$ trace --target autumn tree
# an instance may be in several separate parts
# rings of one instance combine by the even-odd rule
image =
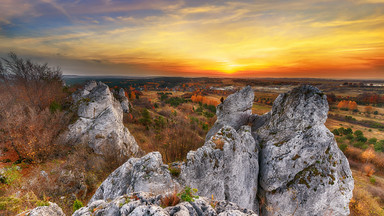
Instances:
[[[46,64],[41,64],[35,63],[28,59],[19,58],[15,53],[9,53],[8,58],[2,58],[0,62],[0,81],[2,85],[6,86],[6,88],[15,98],[19,98],[23,103],[26,102],[30,105],[35,106],[42,110],[62,95],[62,88],[63,84],[61,68],[54,68],[50,67]]]
[[[50,67],[46,64],[40,64],[32,62],[31,60],[19,58],[16,54],[10,53],[7,58],[0,59],[0,141],[1,145],[13,150],[17,153],[20,159],[25,159],[29,161],[39,162],[57,154],[64,152],[62,148],[57,148],[57,142],[55,141],[59,133],[66,128],[69,123],[70,115],[62,111],[60,107],[65,102],[67,94],[63,90],[62,74],[60,69]]]

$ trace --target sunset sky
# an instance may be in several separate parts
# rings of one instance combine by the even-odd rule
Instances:
[[[16,52],[19,56],[27,57],[39,62],[47,62],[53,66],[60,66],[65,74],[91,75],[166,76],[295,77],[384,79],[384,0],[303,0],[299,1],[281,0],[243,1],[203,0],[23,0],[0,0],[0,55],[4,57],[10,51]]]

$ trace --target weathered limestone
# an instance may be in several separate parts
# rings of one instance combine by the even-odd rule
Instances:
[[[140,191],[156,193],[165,193],[168,191],[172,191],[180,188],[179,184],[172,179],[167,165],[163,164],[161,154],[158,152],[152,152],[141,158],[131,158],[125,163],[109,175],[107,179],[101,184],[90,201],[90,203],[96,200],[106,200],[115,198],[122,195]]]
[[[119,92],[118,94],[120,103],[124,113],[129,113],[130,109],[129,111],[129,101],[125,94],[125,92],[123,88],[120,88]]]
[[[247,124],[252,113],[252,108],[254,96],[253,89],[249,86],[248,86],[235,93],[230,95],[225,99],[223,103],[219,104],[216,112],[217,120],[214,125],[206,135],[206,142],[218,131],[225,125],[230,126],[237,130],[242,126]]]
[[[97,208],[101,215],[141,215],[145,213],[151,215],[250,215],[255,214],[245,208],[258,212],[260,206],[263,215],[349,215],[349,202],[352,196],[353,184],[352,174],[347,160],[336,144],[332,133],[324,126],[328,111],[326,96],[316,88],[311,86],[300,86],[287,93],[279,95],[270,112],[263,115],[252,115],[253,91],[249,86],[228,97],[217,109],[218,120],[208,133],[204,146],[194,151],[189,152],[185,163],[181,163],[181,172],[179,177],[172,177],[166,164],[164,165],[158,152],[152,152],[141,158],[132,158],[116,170],[104,181],[87,206],[77,211],[74,215],[87,215],[90,210]],[[126,203],[127,194],[143,191],[159,195],[168,193],[176,189],[180,191],[185,186],[197,188],[199,195],[209,197],[213,195],[216,199],[225,201],[216,203],[214,209],[209,203],[209,199],[202,197],[191,203],[181,203],[173,207],[159,208],[160,197],[136,200]],[[230,208],[230,202],[236,203],[237,208]]]
[[[258,151],[256,147],[256,143],[252,136],[250,126],[243,126],[237,131],[230,126],[224,126],[201,147],[196,151],[192,151],[188,153],[186,162],[183,168],[180,176],[186,185],[193,187],[198,189],[200,195],[208,197],[212,195],[218,199],[233,202],[244,208],[258,210],[258,202],[256,197],[258,185],[258,172],[259,168],[258,161]]]
[[[24,212],[18,215],[33,216],[65,216],[65,215],[60,207],[55,203],[53,203],[49,202],[49,206],[40,206],[28,211]]]
[[[216,216],[214,215],[233,216],[258,216],[253,211],[241,208],[235,204],[227,201],[218,201],[209,199],[204,197],[200,197],[191,202],[181,202],[175,206],[162,207],[162,199],[168,194],[164,193],[157,195],[153,193],[145,192],[136,192],[117,197],[108,203],[104,200],[99,200],[91,202],[86,206],[76,211],[73,216],[107,215],[112,216],[116,215],[123,216],[141,216],[145,215],[158,216],[186,216],[207,215]]]
[[[349,202],[352,196],[353,184],[352,174],[347,160],[336,144],[333,134],[324,126],[327,117],[328,105],[325,95],[316,88],[309,86],[301,86],[288,93],[282,94],[275,100],[269,119],[260,127],[254,131],[261,143],[260,160],[260,193],[265,199],[265,204],[262,211],[263,215],[318,215],[349,215]]]
[[[139,148],[134,138],[123,124],[123,113],[122,106],[114,97],[106,84],[93,81],[88,83],[85,87],[73,95],[74,102],[78,105],[78,113],[79,119],[73,124],[69,126],[69,130],[66,135],[66,139],[70,142],[79,143],[86,143],[99,154],[119,152],[117,153],[130,156],[137,154]]]

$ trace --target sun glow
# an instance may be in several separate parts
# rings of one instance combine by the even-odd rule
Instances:
[[[106,6],[103,0],[95,0],[95,5],[77,1],[71,4],[58,0],[55,8],[60,8],[61,15],[55,15],[31,3],[26,7],[18,7],[18,1],[6,0],[8,10],[0,8],[0,52],[14,51],[18,53],[55,59],[59,62],[64,71],[88,70],[92,72],[108,73],[150,75],[166,75],[178,73],[191,76],[206,74],[240,76],[244,73],[249,75],[270,74],[277,76],[297,76],[318,77],[320,73],[330,72],[326,76],[358,76],[384,77],[384,3],[368,1],[331,1],[320,5],[313,1],[281,1],[278,5],[274,3],[256,3],[243,0],[200,3],[181,2],[175,5],[171,0],[153,1],[111,1]],[[9,11],[13,7],[21,10]]]

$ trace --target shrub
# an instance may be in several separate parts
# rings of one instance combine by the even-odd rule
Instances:
[[[142,118],[139,119],[139,122],[146,126],[149,126],[151,123],[151,117],[149,112],[148,109],[144,108],[141,112]]]
[[[373,184],[377,183],[376,182],[376,180],[374,176],[371,176],[370,178],[370,182]]]
[[[354,134],[356,137],[361,136],[363,136],[363,132],[360,130],[356,130],[354,133]]]
[[[193,188],[193,189],[187,186],[186,186],[182,192],[177,195],[180,196],[181,200],[184,201],[189,202],[193,202],[195,198],[199,198],[199,196],[195,195],[197,193],[197,189]]]
[[[357,136],[355,139],[356,141],[364,143],[367,142],[367,138],[361,135],[362,136]]]
[[[83,207],[84,206],[82,202],[80,200],[76,199],[73,204],[73,210],[74,212],[79,209]]]
[[[164,209],[164,207],[173,206],[177,205],[180,201],[180,198],[179,198],[176,190],[174,190],[174,192],[170,194],[168,194],[162,198],[161,199],[161,205]]]
[[[332,133],[335,135],[339,136],[340,134],[338,130],[339,129],[336,129],[332,130]]]
[[[348,128],[344,130],[344,135],[354,134],[353,133],[353,132],[351,128]]]
[[[384,140],[380,140],[380,141],[375,143],[374,146],[375,151],[379,152],[383,152],[384,150]]]
[[[368,141],[369,144],[376,144],[377,140],[377,138],[370,138]]]
[[[340,144],[339,147],[342,152],[345,152],[348,147],[348,145],[346,144]]]
[[[349,135],[346,135],[346,139],[351,140],[355,139],[353,138],[355,137],[351,134],[347,134]]]
[[[371,177],[375,171],[374,166],[370,164],[366,164],[365,166],[364,164],[363,170],[366,176]]]

